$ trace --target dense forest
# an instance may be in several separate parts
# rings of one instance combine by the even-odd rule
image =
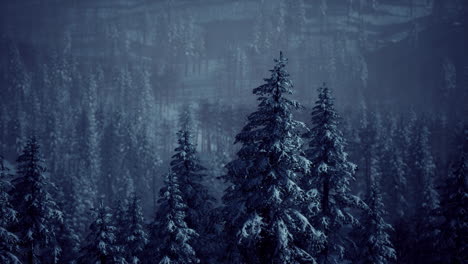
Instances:
[[[466,178],[468,95],[468,2],[461,0],[111,0],[84,1],[66,0],[8,0],[0,2],[0,264],[90,263],[146,263],[318,264],[450,263],[468,263],[468,183]]]

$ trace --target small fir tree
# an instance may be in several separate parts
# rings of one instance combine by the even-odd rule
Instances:
[[[329,89],[324,85],[318,89],[319,95],[312,112],[312,124],[313,126],[309,134],[304,135],[310,140],[309,147],[306,152],[307,157],[312,164],[312,168],[305,182],[306,189],[317,189],[320,198],[320,202],[318,212],[313,216],[315,225],[324,233],[327,238],[324,246],[317,255],[319,263],[339,263],[343,257],[347,237],[344,227],[350,224],[358,224],[357,219],[350,213],[350,208],[358,208],[365,209],[366,205],[357,197],[350,193],[350,182],[354,180],[354,175],[356,167],[352,162],[348,161],[348,154],[344,151],[345,141],[338,127],[339,116],[334,107],[334,103]]]
[[[123,259],[126,253],[127,237],[126,230],[128,225],[128,221],[126,213],[126,207],[129,205],[127,200],[122,201],[120,200],[116,200],[114,208],[112,208],[112,224],[115,229],[114,254],[113,259]]]
[[[142,253],[145,247],[148,242],[148,235],[144,227],[144,219],[140,202],[140,198],[134,193],[132,198],[128,205],[126,213],[126,223],[124,231],[125,245],[124,251],[127,261],[131,264],[135,264],[142,263]]]
[[[166,175],[165,186],[161,190],[160,194],[161,198],[158,201],[160,205],[151,228],[151,238],[145,262],[148,263],[171,264],[191,264],[200,262],[191,243],[194,238],[198,236],[195,230],[188,228],[187,223],[185,222],[187,206],[183,199],[179,181],[177,176],[171,172]]]
[[[78,262],[85,264],[89,263],[110,264],[114,264],[118,263],[121,264],[126,263],[119,257],[118,246],[116,246],[116,234],[115,236],[116,229],[112,223],[112,215],[110,212],[109,208],[105,207],[101,201],[98,208],[94,209],[94,220],[90,226],[88,235],[84,242]]]
[[[13,190],[11,193],[13,206],[18,212],[18,223],[14,226],[20,240],[19,246],[23,254],[23,262],[31,264],[42,263],[58,263],[61,250],[57,241],[57,228],[58,224],[62,223],[62,213],[49,192],[53,187],[45,173],[46,169],[40,154],[40,148],[35,137],[30,137],[22,153],[17,160],[17,178],[13,180]]]
[[[360,226],[355,229],[351,232],[353,246],[356,253],[353,257],[352,263],[361,264],[386,264],[396,260],[396,253],[391,242],[389,233],[392,229],[391,225],[384,220],[386,213],[379,185],[381,173],[377,162],[373,162],[371,169],[372,180],[371,187],[366,197],[365,201],[369,208],[363,212],[361,219]]]
[[[452,165],[452,170],[442,189],[440,207],[438,210],[439,214],[443,219],[439,227],[440,233],[437,247],[439,255],[438,261],[448,263],[460,264],[468,262],[468,249],[466,241],[468,241],[468,215],[467,211],[468,199],[468,183],[466,175],[467,163],[467,144],[466,142],[460,158]]]
[[[429,131],[427,127],[423,125],[416,138],[416,146],[414,158],[415,185],[415,205],[416,209],[413,217],[414,221],[414,239],[415,246],[412,255],[413,259],[413,263],[435,263],[436,251],[436,242],[439,232],[436,227],[439,221],[438,217],[434,213],[439,207],[439,196],[434,185],[436,167],[430,150],[429,141]]]
[[[0,263],[11,264],[19,264],[20,262],[19,258],[17,254],[18,237],[13,233],[11,229],[13,224],[14,224],[18,221],[17,216],[18,213],[13,208],[10,202],[10,197],[9,192],[12,187],[10,183],[8,178],[11,177],[9,170],[6,166],[4,160],[3,156],[0,155]]]
[[[186,222],[189,228],[194,229],[197,233],[205,235],[194,238],[193,245],[200,258],[205,262],[212,255],[209,244],[212,236],[213,223],[210,222],[210,217],[214,201],[214,199],[209,193],[206,187],[201,184],[206,176],[203,172],[207,170],[201,164],[197,155],[196,146],[193,139],[192,132],[192,119],[189,107],[184,107],[180,116],[180,123],[181,129],[177,132],[178,140],[178,145],[175,149],[176,153],[172,156],[171,167],[171,171],[174,173],[178,180],[182,197],[187,206],[186,211]]]

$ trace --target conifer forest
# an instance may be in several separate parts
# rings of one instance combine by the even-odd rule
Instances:
[[[0,264],[468,264],[468,180],[466,174],[468,145],[468,0],[1,0],[0,5]]]

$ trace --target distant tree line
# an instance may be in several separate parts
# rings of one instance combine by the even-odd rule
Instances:
[[[358,127],[349,127],[336,110],[331,90],[324,84],[317,91],[318,96],[307,124],[294,117],[301,104],[289,98],[294,88],[286,70],[287,60],[281,53],[265,83],[254,89],[258,104],[235,137],[236,150],[217,163],[226,165],[219,175],[226,187],[218,202],[207,179],[211,173],[203,166],[196,147],[198,140],[194,138],[193,110],[188,106],[180,111],[176,146],[164,176],[164,182],[157,198],[140,192],[148,185],[161,186],[150,176],[158,172],[159,158],[155,155],[156,149],[146,141],[151,133],[162,132],[158,126],[148,130],[136,129],[129,133],[118,112],[105,132],[108,137],[98,136],[99,116],[97,108],[96,80],[100,78],[98,74],[89,80],[81,120],[85,125],[83,141],[76,142],[52,133],[51,150],[42,152],[35,135],[22,144],[15,171],[2,156],[0,163],[0,257],[1,263],[164,263],[270,263],[274,264],[293,263],[460,263],[467,262],[467,203],[466,156],[468,148],[464,123],[454,133],[456,154],[433,158],[430,132],[441,127],[431,128],[428,120],[418,118],[414,112],[401,119],[391,115],[383,117],[378,111],[369,111],[363,101]],[[142,196],[147,200],[158,199],[150,222],[144,218]],[[80,177],[71,177],[64,168],[67,162],[77,162],[70,170],[78,170]],[[43,152],[50,156],[56,168],[48,171],[42,158]],[[135,176],[123,164],[127,163],[148,174]],[[77,144],[69,147],[77,152],[63,155],[57,150],[69,144]],[[451,160],[449,169],[438,167],[440,157]],[[139,106],[152,107],[152,102],[142,101]],[[136,127],[151,121],[138,120]],[[54,115],[67,113],[56,111],[50,118],[54,121]],[[143,113],[139,118],[154,117]],[[16,143],[3,140],[3,145]],[[210,148],[215,144],[202,142]],[[58,101],[68,97],[56,96]],[[73,155],[80,157],[71,161]]]

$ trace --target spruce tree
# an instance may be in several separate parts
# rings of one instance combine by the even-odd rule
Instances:
[[[408,182],[413,174],[410,166],[413,160],[410,148],[412,145],[413,131],[415,128],[416,117],[414,112],[410,112],[410,119],[406,122],[403,118],[399,118],[399,123],[396,128],[395,139],[392,144],[393,149],[388,153],[390,157],[383,157],[390,160],[390,166],[387,173],[392,177],[390,185],[390,189],[387,189],[389,201],[386,205],[390,210],[390,216],[394,230],[392,233],[392,242],[396,251],[398,263],[409,263],[413,249],[411,245],[413,243],[411,234],[412,230],[412,221],[409,209],[412,196],[412,187]]]
[[[306,189],[317,189],[320,199],[320,203],[318,211],[314,216],[314,222],[327,238],[324,246],[318,254],[318,263],[339,263],[344,254],[344,250],[347,238],[343,228],[350,224],[358,224],[357,220],[350,212],[350,208],[366,208],[365,203],[355,196],[350,193],[350,182],[354,180],[354,175],[356,167],[352,162],[348,161],[348,154],[344,151],[345,141],[338,126],[339,116],[334,107],[334,102],[329,89],[324,85],[318,89],[319,95],[312,112],[312,127],[310,132],[304,136],[310,139],[309,146],[306,152],[307,157],[312,164],[312,168],[305,183]]]
[[[70,222],[65,219],[69,216],[64,213],[64,221],[58,224],[57,233],[57,242],[61,249],[61,254],[60,254],[58,263],[69,264],[73,264],[78,256],[79,256],[80,244],[79,234],[71,227]]]
[[[17,222],[17,213],[12,206],[10,202],[10,196],[8,192],[12,187],[9,181],[8,177],[10,177],[9,170],[5,164],[4,159],[0,154],[0,263],[11,264],[16,264],[21,263],[17,255],[17,249],[18,237],[13,233],[11,229],[12,225]]]
[[[125,215],[126,224],[124,228],[124,250],[127,262],[133,264],[137,264],[142,262],[142,253],[145,247],[148,242],[148,235],[145,229],[145,226],[142,210],[140,203],[140,198],[134,193],[132,198],[128,205]]]
[[[300,107],[300,104],[285,97],[292,93],[292,84],[285,68],[287,61],[280,52],[280,56],[271,72],[271,77],[264,79],[266,83],[254,89],[253,93],[258,96],[259,104],[256,111],[249,115],[247,123],[236,137],[235,142],[243,145],[237,153],[237,158],[226,165],[227,173],[224,177],[230,184],[223,197],[225,221],[225,230],[227,247],[225,261],[229,263],[247,263],[251,264],[264,263],[286,264],[297,263],[314,263],[314,249],[319,246],[323,237],[321,233],[316,230],[302,212],[302,204],[309,198],[298,183],[302,175],[309,168],[309,163],[301,153],[300,149],[302,144],[301,131],[306,126],[301,122],[294,120],[292,112]]]
[[[114,208],[112,208],[112,220],[111,225],[115,228],[114,233],[115,239],[113,245],[113,259],[117,260],[121,260],[125,259],[127,238],[126,230],[128,225],[128,221],[126,213],[126,209],[128,205],[128,201],[126,199],[122,201],[120,200],[116,200]]]
[[[111,264],[117,263],[121,264],[126,262],[122,261],[118,256],[118,248],[116,245],[116,234],[115,236],[116,229],[112,222],[112,215],[110,212],[109,208],[105,207],[101,201],[98,208],[94,209],[94,219],[89,228],[90,229],[88,235],[85,240],[78,259],[78,263],[86,264],[89,263]]]
[[[439,232],[436,227],[439,220],[434,213],[439,207],[439,196],[435,188],[434,182],[435,174],[435,164],[430,150],[429,141],[429,131],[427,127],[423,125],[416,137],[414,157],[415,187],[414,185],[415,195],[415,215],[413,216],[414,222],[414,239],[415,246],[412,253],[413,263],[435,263],[436,245],[435,243]]]
[[[155,216],[154,222],[151,225],[151,239],[145,255],[145,263],[174,264],[191,264],[200,262],[191,243],[198,235],[195,230],[189,228],[185,220],[187,207],[186,203],[182,197],[182,193],[180,189],[180,183],[175,173],[169,172],[166,177],[165,186],[160,190],[159,208]]]
[[[385,147],[381,145],[382,133],[382,126],[381,117],[379,113],[368,110],[367,106],[362,102],[361,109],[361,115],[359,129],[359,149],[361,158],[360,167],[362,172],[361,176],[363,177],[365,185],[363,186],[364,194],[365,196],[369,192],[371,185],[371,168],[373,163],[377,160],[379,160],[381,152]]]
[[[23,254],[23,262],[31,264],[42,263],[57,263],[61,251],[57,241],[57,225],[62,223],[62,213],[49,192],[54,187],[49,181],[43,161],[40,154],[40,148],[34,136],[29,138],[22,153],[17,160],[17,178],[13,180],[13,189],[11,193],[13,206],[18,212],[18,221],[15,227],[20,240],[19,246]]]
[[[58,205],[63,214],[63,221],[57,224],[57,241],[61,249],[62,254],[60,254],[59,263],[70,264],[74,263],[78,255],[80,248],[80,233],[75,229],[73,225],[74,221],[73,210],[75,208],[71,208],[74,204],[71,200],[69,195],[65,195],[65,191],[63,189],[64,186],[62,182],[62,188],[57,188],[57,194],[54,196],[57,197]],[[72,180],[72,177],[68,178]]]
[[[365,238],[363,245],[364,247],[362,258],[358,263],[369,264],[383,264],[390,263],[396,258],[395,251],[391,242],[389,234],[392,228],[384,219],[385,212],[380,191],[376,183],[371,186],[370,194],[367,196],[366,202],[369,207],[369,210],[365,212],[365,215],[362,220],[362,237]]]
[[[464,149],[459,159],[452,164],[451,172],[442,189],[440,207],[438,211],[440,216],[444,217],[439,227],[440,233],[437,246],[439,258],[439,263],[452,263],[456,264],[467,263],[468,259],[468,249],[466,241],[468,241],[468,215],[467,211],[468,199],[468,183],[466,175],[467,163],[467,142]]]
[[[201,164],[197,156],[196,146],[193,139],[191,128],[192,119],[189,107],[184,107],[181,113],[180,120],[181,129],[177,132],[178,140],[178,145],[175,149],[175,153],[172,157],[171,166],[171,170],[178,179],[182,198],[187,205],[186,212],[186,222],[189,228],[194,229],[197,233],[205,235],[193,239],[193,245],[198,255],[204,261],[212,255],[208,245],[210,241],[212,226],[210,222],[210,216],[214,201],[214,199],[208,192],[207,188],[201,184],[206,176],[204,173],[205,169]]]
[[[408,207],[407,194],[407,184],[406,177],[408,173],[407,166],[405,161],[404,152],[402,149],[400,140],[402,131],[397,125],[397,119],[393,116],[391,116],[388,130],[389,132],[387,136],[382,138],[383,142],[383,153],[379,161],[380,167],[384,169],[382,172],[382,181],[387,190],[386,197],[387,198],[385,203],[389,209],[389,213],[392,221],[397,222],[405,216]]]
[[[371,165],[372,182],[368,193],[367,193],[365,201],[368,206],[368,209],[364,210],[360,221],[360,225],[351,232],[352,240],[356,254],[353,256],[352,263],[361,264],[383,264],[390,263],[396,259],[395,251],[391,242],[389,233],[392,229],[391,225],[384,220],[386,213],[379,185],[381,173],[376,160]]]

